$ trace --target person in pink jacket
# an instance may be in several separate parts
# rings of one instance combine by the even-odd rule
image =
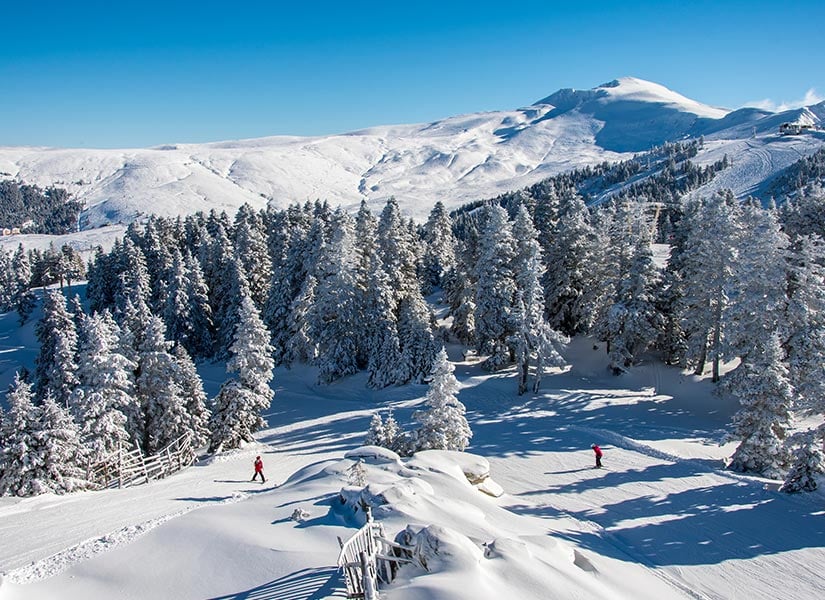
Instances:
[[[593,449],[595,456],[595,462],[596,460],[595,468],[602,468],[601,460],[603,453],[601,449],[596,443],[591,445],[591,449]]]
[[[262,484],[265,483],[265,479],[263,471],[263,463],[260,456],[257,456],[254,464],[254,468],[255,472],[251,481],[255,481],[258,475],[260,474]]]

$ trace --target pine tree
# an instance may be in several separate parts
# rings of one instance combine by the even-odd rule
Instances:
[[[376,412],[372,416],[367,434],[364,441],[364,445],[372,445],[385,447],[386,440],[383,420],[380,414]]]
[[[793,396],[793,390],[788,380],[788,372],[782,361],[782,352],[778,332],[773,332],[767,340],[744,357],[740,366],[726,378],[726,388],[739,398],[741,408],[733,417],[733,428],[729,438],[741,440],[728,466],[731,470],[757,473],[767,477],[780,478],[791,459],[784,443],[791,419],[790,409]]]
[[[618,259],[616,263],[616,277],[611,280],[612,297],[606,311],[597,318],[596,329],[601,339],[607,341],[611,370],[617,375],[633,364],[640,353],[647,349],[656,339],[664,321],[656,306],[660,274],[653,261],[651,246],[651,233],[641,204],[635,204],[625,208],[624,218],[619,218],[618,227],[613,228],[613,251]]]
[[[526,392],[531,360],[536,362],[534,392],[538,390],[545,366],[561,366],[564,362],[557,349],[567,341],[560,333],[554,331],[545,320],[544,298],[540,280],[543,270],[541,255],[541,247],[537,239],[537,234],[526,207],[520,206],[513,227],[513,234],[516,246],[512,267],[517,291],[513,314],[516,325],[514,334],[511,339],[511,343],[515,348],[516,361],[519,371],[519,394]]]
[[[34,309],[36,302],[36,297],[34,293],[31,289],[31,283],[32,273],[29,258],[21,243],[14,253],[11,264],[14,280],[12,283],[14,291],[12,300],[15,310],[18,312],[20,325],[23,325],[28,319]]]
[[[0,495],[19,495],[24,496],[33,494],[30,483],[37,462],[33,452],[37,445],[35,435],[41,410],[33,404],[32,386],[21,379],[18,372],[8,392],[6,399],[9,409],[3,420],[3,429],[0,435],[4,442],[0,449]]]
[[[324,384],[357,372],[357,353],[358,331],[363,323],[359,314],[356,266],[357,259],[353,244],[352,219],[340,211],[335,214],[333,238],[324,246],[317,268],[317,282],[314,301],[307,312],[308,334],[317,349],[315,363],[319,368],[319,381]]]
[[[395,198],[389,198],[382,212],[377,229],[378,241],[378,254],[386,272],[390,279],[390,287],[394,292],[398,303],[419,288],[417,276],[417,262],[414,238],[405,224]]]
[[[119,446],[129,441],[129,429],[127,425],[130,416],[133,423],[139,418],[139,408],[133,396],[134,388],[134,372],[136,365],[120,353],[116,322],[106,313],[102,315],[95,314],[84,321],[82,339],[78,355],[78,386],[72,403],[76,410],[81,428],[81,438],[90,452],[90,461],[97,462],[117,451]]]
[[[546,269],[542,278],[542,282],[545,293],[545,304],[550,325],[565,335],[570,336],[586,332],[589,328],[592,320],[592,306],[588,304],[587,290],[592,284],[592,273],[594,266],[592,247],[594,236],[587,208],[582,198],[577,194],[565,195],[564,205],[558,216],[557,226],[550,225],[552,235],[545,234],[542,244]],[[538,204],[537,211],[544,204]]]
[[[794,250],[789,258],[789,266],[787,312],[784,319],[785,343],[790,379],[797,394],[796,405],[801,411],[812,414],[825,415],[825,373],[821,359],[825,354],[825,244],[819,236],[801,236],[794,242]]]
[[[466,409],[456,396],[459,388],[458,382],[453,374],[454,368],[447,358],[446,352],[443,348],[437,353],[425,402],[426,410],[416,411],[413,415],[414,420],[420,424],[415,436],[417,450],[437,449],[463,451],[467,446],[472,435],[470,428],[465,416]]]
[[[440,286],[445,275],[454,267],[456,262],[455,249],[456,241],[452,231],[452,222],[442,202],[438,201],[434,206],[422,231],[422,240],[425,247],[422,264],[424,284],[429,287]]]
[[[39,354],[36,360],[35,387],[38,396],[43,397],[48,393],[52,394],[61,405],[68,407],[72,393],[77,384],[75,355],[77,350],[77,334],[74,323],[66,308],[66,299],[59,290],[48,290],[45,295],[42,319],[37,324],[35,330],[40,346]]]
[[[780,491],[788,493],[795,493],[805,491],[809,492],[818,489],[818,479],[825,475],[825,453],[823,452],[821,432],[810,431],[802,435],[799,445],[793,457],[793,464],[785,479]]]
[[[399,366],[401,362],[401,352],[394,296],[389,286],[389,279],[384,272],[379,260],[376,256],[375,262],[371,265],[372,271],[366,296],[366,306],[364,312],[364,351],[367,357],[368,387],[380,389],[401,381]]]
[[[33,406],[31,386],[17,376],[7,397],[9,411],[3,421],[3,436],[5,440],[0,481],[0,494],[27,496],[49,493],[60,494],[90,487],[84,476],[83,466],[85,459],[77,428],[67,411],[59,406],[48,392],[41,406]]]
[[[438,348],[433,335],[431,325],[432,317],[428,307],[417,287],[402,301],[399,307],[399,314],[397,327],[400,353],[400,358],[396,383],[401,384],[412,381],[420,382],[431,372]]]
[[[512,315],[516,291],[516,286],[512,271],[512,263],[515,251],[515,245],[510,224],[505,210],[498,206],[492,206],[487,209],[488,218],[480,239],[479,257],[475,269],[475,279],[477,283],[475,298],[475,333],[477,350],[490,356],[484,364],[488,369],[494,370],[504,367],[510,360],[510,350],[508,340],[514,332],[514,325]]]
[[[215,406],[210,422],[210,453],[236,448],[243,442],[253,442],[253,434],[265,425],[261,412],[269,407],[274,394],[270,386],[274,364],[269,334],[249,296],[244,294],[241,302],[238,325],[227,365],[227,373],[237,373],[237,377],[229,380],[224,383],[215,401]]]
[[[211,414],[207,406],[207,397],[203,387],[203,382],[198,374],[194,363],[184,347],[178,344],[173,351],[176,363],[176,380],[181,391],[185,413],[182,431],[191,433],[193,446],[197,447],[205,445],[209,438],[209,432],[208,425]]]
[[[682,325],[687,341],[687,358],[695,373],[701,376],[709,359],[712,363],[714,381],[719,381],[720,375],[719,367],[723,356],[723,346],[729,322],[724,318],[733,288],[733,271],[739,250],[737,239],[738,226],[736,200],[724,194],[718,194],[704,202],[702,206],[691,214],[685,251],[684,282],[685,288]]]
[[[235,253],[241,263],[248,282],[251,296],[257,307],[261,310],[266,302],[272,271],[271,259],[267,247],[265,231],[262,218],[252,208],[249,204],[244,204],[238,210],[235,220],[233,243]]]
[[[78,427],[67,410],[57,404],[51,396],[47,395],[43,403],[38,431],[33,434],[37,444],[36,457],[36,467],[31,474],[30,488],[34,494],[49,492],[60,494],[89,489],[94,486],[87,480],[86,473],[87,459],[86,450],[82,444]]]
[[[143,425],[140,438],[142,447],[145,453],[151,455],[157,452],[187,432],[189,420],[186,410],[183,392],[178,381],[177,364],[170,351],[171,343],[165,339],[165,328],[161,319],[153,316],[147,325],[145,338],[138,354],[138,375],[136,382],[135,394],[140,404],[143,417]]]

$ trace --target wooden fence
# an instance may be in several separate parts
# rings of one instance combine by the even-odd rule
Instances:
[[[196,456],[192,446],[191,435],[187,433],[179,437],[157,453],[145,457],[139,448],[128,450],[121,446],[118,451],[105,459],[89,466],[87,478],[102,488],[120,488],[149,482],[156,479],[160,479],[189,466],[194,463]]]
[[[343,569],[347,590],[347,599],[379,600],[378,583],[390,583],[394,578],[400,563],[412,562],[408,556],[397,556],[398,552],[409,555],[412,548],[387,540],[382,523],[374,522],[368,510],[367,515],[367,523],[344,543],[339,537],[339,543],[341,548],[337,564],[339,569]]]

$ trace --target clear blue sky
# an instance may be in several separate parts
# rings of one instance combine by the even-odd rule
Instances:
[[[623,75],[651,80],[705,103],[735,108],[752,101],[798,102],[811,89],[825,97],[825,1],[712,1],[606,2],[590,1],[440,2],[277,1],[240,0],[187,2],[7,0],[0,10],[0,145],[47,145],[77,147],[132,147],[174,142],[197,142],[281,134],[316,135],[350,131],[372,125],[422,122],[468,112],[514,108],[527,105],[563,87],[589,88]]]

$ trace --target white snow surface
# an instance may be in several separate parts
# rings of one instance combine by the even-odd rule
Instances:
[[[735,406],[716,396],[707,381],[655,363],[643,363],[621,378],[608,375],[603,347],[595,351],[591,339],[575,339],[566,353],[572,366],[556,370],[544,380],[541,394],[518,397],[514,372],[484,374],[476,358],[464,361],[460,347],[448,347],[474,436],[466,454],[428,450],[408,459],[362,445],[373,411],[391,409],[400,423],[407,424],[427,393],[425,384],[368,391],[363,374],[326,386],[315,386],[316,371],[305,367],[277,371],[273,384],[276,394],[256,443],[229,454],[202,458],[194,466],[167,479],[127,489],[29,498],[0,498],[0,600],[193,599],[242,599],[316,600],[345,597],[342,575],[335,570],[339,538],[348,539],[362,523],[363,515],[338,499],[341,493],[372,499],[375,515],[391,537],[407,529],[425,562],[403,567],[394,583],[380,592],[386,600],[496,600],[503,597],[531,600],[582,598],[651,600],[815,598],[825,596],[821,566],[825,558],[825,515],[822,492],[792,496],[777,492],[778,482],[724,472],[723,460],[733,449],[718,443]],[[34,353],[32,332],[16,329],[14,313],[0,316],[0,379],[23,363],[31,368]],[[214,395],[225,375],[219,363],[199,366],[208,392]],[[364,491],[349,486],[347,469],[363,459],[368,485]],[[504,490],[499,498],[480,492],[469,480],[486,477]],[[263,456],[267,483],[250,483],[254,456]],[[591,442],[604,448],[604,470],[593,469]]]
[[[329,137],[276,137],[198,144],[181,143],[142,149],[68,149],[33,147],[0,147],[0,176],[43,186],[63,186],[86,205],[80,220],[83,229],[127,223],[150,214],[174,216],[213,209],[233,214],[245,202],[259,209],[269,203],[277,208],[319,199],[353,210],[365,199],[374,211],[381,209],[388,198],[394,195],[404,213],[422,222],[439,199],[450,209],[470,201],[484,199],[533,184],[549,176],[588,164],[625,159],[654,145],[703,135],[715,141],[714,153],[700,154],[697,163],[728,153],[734,164],[728,183],[744,194],[782,167],[824,145],[825,133],[813,132],[792,140],[776,135],[781,121],[798,121],[821,126],[825,104],[776,114],[754,109],[730,111],[701,104],[655,83],[627,77],[587,90],[562,90],[525,108],[456,116],[426,124],[383,126]]]

